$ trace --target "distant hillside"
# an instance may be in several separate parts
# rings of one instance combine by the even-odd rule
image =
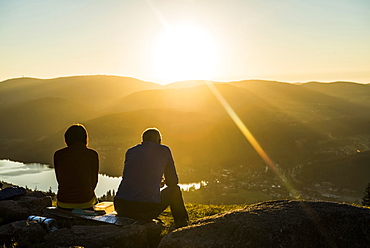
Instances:
[[[164,88],[173,89],[190,88],[205,85],[206,83],[206,81],[204,80],[190,80],[186,81],[181,81],[172,83],[165,85],[164,84]],[[224,84],[224,82],[207,81],[215,84]]]
[[[107,111],[121,111],[145,109],[151,108],[156,109],[171,108],[180,111],[194,111],[202,113],[208,113],[210,112],[218,114],[222,111],[220,104],[210,91],[207,86],[203,85],[191,88],[171,89],[161,89],[140,91],[124,97],[108,108]],[[221,87],[236,88],[227,84],[220,86]]]
[[[55,131],[66,128],[71,123],[78,123],[98,116],[98,112],[90,106],[80,101],[58,98],[47,97],[33,100],[30,100],[10,105],[5,105],[4,107],[0,107],[0,111],[5,118],[2,119],[0,123],[0,138],[17,139],[28,139],[32,138],[36,139],[40,139],[54,133]]]
[[[76,100],[93,106],[99,108],[103,106],[111,101],[140,90],[157,88],[161,86],[155,83],[145,82],[134,78],[113,76],[75,76],[71,77],[65,77],[50,79],[44,79],[20,78],[7,80],[0,83],[0,104],[11,104],[24,101],[47,97],[55,97]]]
[[[0,83],[0,114],[5,117],[0,122],[0,158],[32,162],[52,163],[51,159],[54,151],[64,146],[63,134],[67,127],[76,122],[84,124],[87,128],[90,136],[90,146],[99,152],[101,159],[101,173],[119,176],[122,170],[124,154],[127,148],[140,142],[140,135],[145,128],[156,126],[163,132],[163,142],[171,147],[182,182],[192,182],[204,180],[225,185],[229,188],[247,187],[245,183],[251,180],[257,172],[259,181],[267,181],[266,185],[277,184],[276,175],[266,172],[266,166],[234,123],[223,106],[203,81],[180,82],[165,86],[130,78],[111,76],[80,76],[44,80],[25,78],[8,80]],[[370,162],[370,157],[362,157],[361,162],[351,157],[370,150],[370,86],[348,82],[292,84],[272,81],[254,80],[246,80],[237,82],[214,82],[215,87],[255,137],[264,150],[290,180],[297,182],[297,189],[327,181],[337,184],[337,188],[346,188],[352,186],[343,177],[347,176],[356,182],[350,190],[355,191],[357,196],[361,195],[369,180],[362,175],[368,175],[368,169],[363,165]],[[336,168],[336,159],[350,161],[339,165],[341,173],[333,172]]]
[[[348,82],[343,82],[323,83],[311,82],[302,85],[303,87],[328,95],[340,98],[352,102],[369,106],[370,102],[370,97],[369,92],[370,84],[360,84]]]
[[[344,188],[350,189],[351,188],[364,188],[363,182],[370,181],[369,177],[370,173],[370,168],[369,164],[370,158],[370,150],[362,152],[360,151],[354,154],[346,156],[328,157],[329,158],[316,161],[310,162],[310,164],[302,167],[302,173],[297,177],[302,181],[306,183],[329,182],[333,183],[335,185],[341,185],[341,190]]]

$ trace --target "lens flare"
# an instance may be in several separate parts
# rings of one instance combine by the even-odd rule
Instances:
[[[292,195],[294,198],[298,198],[296,191],[291,184],[287,179],[280,171],[273,161],[270,158],[260,145],[253,135],[235,112],[212,82],[208,81],[204,81],[210,90],[216,98],[220,103],[230,117],[242,133],[252,146],[268,167],[270,169],[281,179],[284,185]]]

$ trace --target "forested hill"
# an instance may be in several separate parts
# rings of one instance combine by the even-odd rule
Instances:
[[[18,78],[0,82],[0,114],[3,118],[0,122],[0,157],[17,161],[51,163],[53,152],[64,146],[63,135],[67,127],[74,123],[83,123],[89,131],[90,139],[89,146],[97,150],[101,159],[101,172],[111,175],[121,175],[124,154],[126,149],[140,142],[140,135],[145,128],[154,126],[159,128],[163,135],[163,143],[171,147],[182,182],[223,180],[222,175],[227,171],[229,181],[245,181],[255,172],[265,172],[266,166],[237,127],[209,87],[202,81],[180,82],[164,86],[131,78],[111,76],[80,76],[49,79]],[[281,82],[257,80],[247,80],[236,82],[212,82],[218,91],[247,127],[270,157],[284,174],[302,183],[331,182],[333,178],[340,178],[345,173],[352,178],[360,179],[353,186],[357,194],[361,194],[368,181],[363,175],[370,175],[368,163],[357,163],[353,157],[363,154],[360,161],[370,161],[368,153],[370,144],[370,85],[347,82],[290,84]],[[337,158],[349,163],[340,165],[345,169],[337,170],[331,165]]]

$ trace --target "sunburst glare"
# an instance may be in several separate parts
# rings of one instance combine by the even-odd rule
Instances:
[[[218,61],[218,48],[216,43],[212,36],[202,29],[193,25],[183,25],[183,26],[167,28],[166,30],[158,39],[153,50],[152,57],[152,62],[158,77],[164,80],[175,81],[197,79],[207,80],[215,72]]]
[[[220,103],[230,117],[242,133],[258,154],[268,167],[270,169],[275,173],[275,175],[279,177],[284,185],[294,198],[298,198],[296,191],[291,184],[284,175],[283,175],[275,164],[260,145],[253,135],[245,125],[226,100],[214,85],[209,81],[205,81],[210,90],[216,98]]]

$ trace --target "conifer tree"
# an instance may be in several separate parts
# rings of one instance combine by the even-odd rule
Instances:
[[[370,206],[370,183],[368,183],[366,190],[365,188],[364,196],[362,200],[362,205],[366,206]]]

